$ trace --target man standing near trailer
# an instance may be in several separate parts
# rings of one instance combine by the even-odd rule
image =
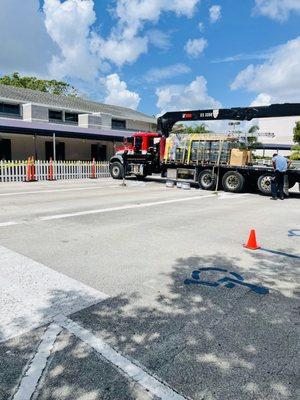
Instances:
[[[289,162],[286,158],[275,153],[273,156],[272,160],[274,171],[275,171],[274,176],[272,179],[271,186],[272,197],[270,198],[273,200],[277,200],[278,196],[282,200],[284,200],[284,181],[287,170],[289,166]]]

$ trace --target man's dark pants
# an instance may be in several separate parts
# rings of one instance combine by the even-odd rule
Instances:
[[[285,172],[281,172],[276,170],[274,174],[273,178],[271,182],[271,187],[272,197],[275,198],[279,197],[282,198],[284,197],[284,182]]]

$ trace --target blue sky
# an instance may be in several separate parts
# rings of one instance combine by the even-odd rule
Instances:
[[[300,0],[294,0],[128,0],[43,0],[39,4],[39,0],[29,0],[21,3],[17,0],[0,0],[2,11],[0,18],[0,35],[8,39],[0,47],[0,71],[5,74],[17,70],[23,73],[66,80],[78,87],[84,95],[93,99],[135,108],[146,113],[155,115],[166,110],[239,106],[254,104],[260,105],[273,102],[300,101]]]

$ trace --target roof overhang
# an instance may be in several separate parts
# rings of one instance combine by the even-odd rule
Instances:
[[[21,120],[0,118],[0,132],[9,133],[46,136],[51,136],[54,134],[58,137],[81,138],[85,139],[106,140],[119,140],[125,137],[129,137],[138,131],[130,130],[99,129],[93,128],[85,128],[74,125],[70,125],[39,122],[28,122]]]

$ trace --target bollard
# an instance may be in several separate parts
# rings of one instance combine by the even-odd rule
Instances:
[[[92,179],[96,179],[96,171],[95,158],[93,158],[91,169],[91,174],[90,178]]]
[[[30,182],[32,179],[31,161],[31,159],[29,156],[27,160],[26,171],[26,182]]]
[[[36,180],[35,167],[35,161],[33,156],[31,159],[31,181],[36,181],[37,179]]]
[[[53,163],[52,158],[50,158],[50,162],[48,166],[48,180],[51,181],[54,179],[53,174]]]

